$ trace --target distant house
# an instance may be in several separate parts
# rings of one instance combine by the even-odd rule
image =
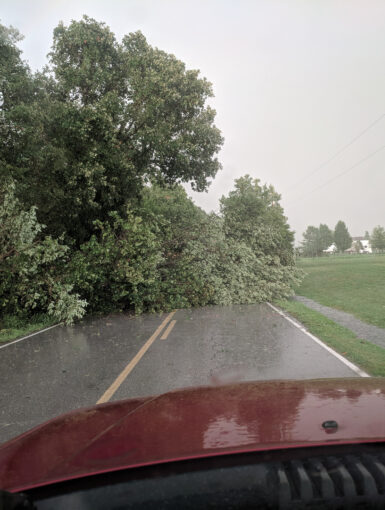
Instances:
[[[368,253],[372,253],[372,249],[370,244],[370,240],[366,239],[363,237],[353,237],[352,240],[352,244],[350,248],[346,250],[345,249],[345,253],[358,253],[363,254]]]
[[[371,247],[370,240],[366,240],[368,239],[360,241],[363,248],[362,253],[372,253],[372,249]]]
[[[328,254],[336,253],[337,252],[337,248],[334,242],[333,244],[328,247],[327,249],[323,250],[323,253]]]
[[[352,237],[352,243],[351,247],[347,249],[344,253],[359,253],[363,254],[368,253],[372,253],[372,249],[370,244],[370,240],[366,239],[363,237]],[[338,251],[334,242],[333,244],[323,251],[324,254],[333,254]],[[361,243],[359,249],[357,249],[357,243]]]

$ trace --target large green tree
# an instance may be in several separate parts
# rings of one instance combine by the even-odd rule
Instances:
[[[94,220],[107,221],[112,209],[124,216],[128,201],[132,204],[139,198],[145,184],[151,182],[166,184],[190,182],[197,191],[205,190],[220,166],[216,155],[223,141],[220,133],[214,124],[215,111],[205,104],[212,93],[211,84],[196,71],[186,69],[184,64],[173,56],[150,46],[140,32],[129,34],[119,43],[107,26],[87,17],[73,22],[68,26],[61,24],[55,29],[49,73],[39,79],[44,92],[39,105],[34,105],[35,127],[25,145],[26,137],[18,144],[19,158],[14,164],[13,177],[23,182],[19,192],[26,205],[37,205],[39,219],[45,223],[49,232],[58,235],[65,231],[80,244],[94,232]],[[40,151],[23,149],[34,145],[34,132],[40,140]],[[14,152],[15,146],[10,145],[10,150]]]
[[[235,180],[235,189],[226,197],[222,197],[220,201],[220,208],[224,221],[224,227],[226,235],[240,241],[244,241],[251,246],[255,253],[273,257],[278,257],[281,264],[288,265],[293,264],[293,249],[294,235],[289,226],[279,203],[280,195],[274,190],[273,186],[261,185],[258,179],[253,179],[248,175]]]
[[[331,246],[334,240],[333,231],[325,224],[320,224],[319,228],[319,232],[320,244],[321,250],[325,250]]]
[[[380,226],[375,226],[370,237],[370,241],[372,249],[380,251],[384,251],[385,249],[385,230],[384,228]]]
[[[233,290],[234,302],[242,302],[253,302],[269,300],[281,296],[290,294],[292,285],[297,281],[298,272],[294,269],[294,250],[293,246],[294,236],[288,224],[282,208],[279,203],[280,196],[272,186],[261,185],[258,179],[253,179],[247,175],[235,180],[235,189],[226,197],[222,197],[220,201],[220,210],[223,221],[223,229],[228,242],[232,241],[234,253],[233,262],[239,263],[240,267],[238,276],[239,286],[238,291]],[[237,252],[235,245],[239,248]]]
[[[350,235],[345,223],[340,220],[337,224],[334,231],[334,241],[338,250],[338,251],[342,252],[351,247],[352,243],[352,238]]]
[[[318,227],[312,226],[308,226],[306,230],[303,234],[303,239],[302,243],[303,255],[313,257],[320,255],[322,251],[320,239],[320,232]]]
[[[20,35],[14,30],[0,26],[0,273],[0,315],[25,314],[26,320],[38,310],[68,322],[88,311],[133,309],[138,312],[212,304],[251,303],[287,296],[298,279],[293,256],[293,238],[275,189],[247,176],[236,181],[234,190],[221,199],[221,213],[208,215],[189,199],[181,184],[188,182],[198,191],[205,191],[220,166],[216,156],[223,141],[214,123],[215,112],[206,104],[212,93],[211,85],[195,71],[188,70],[175,57],[150,46],[140,32],[129,34],[119,43],[106,25],[86,17],[67,26],[61,24],[55,29],[49,69],[33,74],[22,60],[17,44]]]
[[[303,235],[302,247],[304,256],[317,256],[321,255],[323,251],[330,247],[333,242],[333,233],[331,229],[325,224],[320,224],[318,228],[313,226],[308,226],[307,229]]]

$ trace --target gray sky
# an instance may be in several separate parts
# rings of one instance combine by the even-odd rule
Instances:
[[[385,112],[385,2],[381,0],[307,0],[267,1],[187,0],[1,0],[0,23],[16,26],[26,38],[21,44],[25,58],[34,70],[43,67],[52,41],[52,32],[60,19],[67,23],[85,14],[107,23],[119,39],[125,34],[140,29],[151,44],[176,55],[190,68],[200,69],[202,74],[213,83],[215,96],[211,103],[217,111],[216,123],[225,137],[225,144],[219,156],[223,166],[206,194],[190,193],[196,203],[208,211],[218,209],[218,199],[231,190],[234,179],[246,173],[273,185],[282,196],[282,204],[299,241],[308,224],[327,223],[332,229],[340,218],[345,221],[352,235],[362,235],[379,223],[385,227],[385,149],[340,177],[334,178],[385,144],[385,117],[325,167],[309,176],[317,168]]]

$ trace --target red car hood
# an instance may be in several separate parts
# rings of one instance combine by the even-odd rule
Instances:
[[[359,442],[376,442],[385,440],[385,378],[254,382],[218,387],[195,388],[171,392],[160,396],[109,403],[63,415],[44,424],[0,446],[0,487],[11,491],[22,490],[59,481],[126,468],[163,462],[239,452]],[[328,433],[321,425],[326,420],[335,420],[339,427]]]

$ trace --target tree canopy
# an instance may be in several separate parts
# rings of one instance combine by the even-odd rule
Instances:
[[[330,247],[333,242],[333,231],[325,224],[321,224],[318,228],[313,226],[309,226],[306,231],[303,235],[303,239],[302,243],[303,253],[306,256],[317,256],[321,255],[323,251]]]
[[[372,249],[380,251],[384,251],[385,249],[385,230],[384,228],[380,226],[375,226],[370,237],[370,241]]]
[[[235,189],[220,201],[220,214],[207,214],[189,199],[181,183],[190,183],[197,192],[206,190],[220,167],[217,154],[223,142],[222,136],[214,124],[215,112],[206,102],[212,95],[212,85],[195,70],[189,70],[174,56],[150,46],[140,32],[128,34],[119,42],[106,25],[85,16],[80,20],[56,27],[48,65],[42,73],[31,73],[17,46],[20,35],[16,30],[0,26],[0,275],[0,328],[7,316],[27,318],[37,314],[47,314],[56,320],[71,322],[86,313],[128,310],[138,313],[212,304],[253,303],[289,296],[300,275],[294,264],[293,237],[275,189],[247,175],[235,181]]]
[[[139,198],[145,184],[153,182],[169,185],[188,181],[198,191],[204,191],[220,167],[216,154],[224,141],[214,123],[215,112],[205,103],[212,94],[211,84],[194,70],[186,70],[185,65],[173,56],[150,46],[140,32],[128,34],[120,44],[107,26],[85,16],[81,21],[73,21],[68,27],[61,24],[55,29],[49,67],[45,74],[31,77],[21,61],[12,32],[6,32],[7,48],[12,49],[12,67],[20,70],[20,77],[13,80],[19,84],[12,96],[5,87],[2,92],[7,106],[6,142],[1,155],[18,185],[19,196],[26,206],[36,205],[39,220],[47,225],[47,231],[54,236],[64,233],[80,243],[92,234],[94,220],[108,221],[110,209],[123,214],[128,202]],[[27,80],[40,90],[39,95],[26,98],[24,85]],[[17,95],[15,104],[9,99]],[[18,132],[13,134],[17,122]]]
[[[338,250],[342,252],[351,247],[352,243],[352,238],[350,235],[345,223],[340,220],[337,224],[334,231],[334,241]]]
[[[253,251],[259,255],[278,257],[281,264],[290,265],[293,261],[293,249],[294,235],[289,226],[279,201],[281,197],[271,185],[261,185],[259,180],[247,175],[235,180],[235,189],[229,193],[228,197],[222,197],[220,201],[220,211],[223,216],[226,235],[236,240],[241,240],[249,244]]]
[[[65,320],[71,321],[84,315],[87,302],[79,298],[78,293],[72,292],[74,285],[66,281],[64,268],[69,256],[69,248],[63,244],[62,239],[53,239],[49,236],[41,235],[45,227],[37,222],[35,206],[28,211],[22,209],[18,200],[15,195],[15,184],[11,181],[3,181],[0,188],[0,316],[17,313],[27,317],[35,311],[45,310],[57,321]]]
[[[320,244],[321,250],[325,250],[331,246],[334,240],[334,235],[332,230],[325,224],[320,224],[319,229]]]

